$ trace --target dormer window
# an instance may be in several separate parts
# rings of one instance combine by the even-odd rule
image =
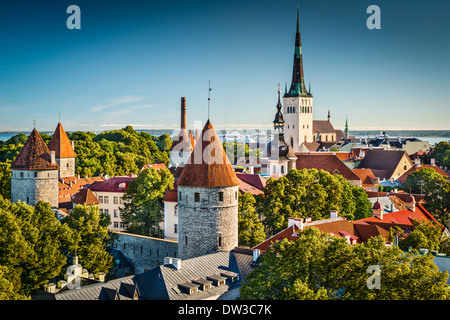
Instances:
[[[119,188],[125,188],[126,184],[127,183],[123,182],[119,184]]]

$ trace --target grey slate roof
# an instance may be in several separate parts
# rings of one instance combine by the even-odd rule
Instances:
[[[34,297],[34,299],[79,300],[132,300],[137,289],[138,300],[191,300],[207,299],[224,293],[230,290],[240,287],[243,276],[253,269],[250,265],[252,258],[251,251],[242,250],[238,252],[218,252],[181,261],[181,269],[177,270],[173,265],[161,265],[141,274],[115,279],[107,282],[88,285],[76,290],[65,290],[53,295],[49,294]],[[238,280],[233,282],[227,279],[224,285],[218,286],[213,283],[211,289],[204,291],[199,288],[197,293],[189,294],[183,289],[187,287],[195,287],[200,285],[192,281],[202,279],[212,281],[207,277],[215,275],[225,279],[227,274],[238,276]]]
[[[173,300],[194,299],[203,299],[217,294],[221,294],[231,288],[240,286],[241,274],[235,256],[233,252],[218,252],[182,261],[182,266],[180,270],[175,269],[172,265],[161,265],[156,268],[136,276],[140,291],[144,295],[146,299],[154,300],[167,299]],[[239,275],[239,281],[232,283],[227,280],[225,285],[219,287],[215,286],[210,290],[206,291],[198,290],[198,293],[190,295],[181,290],[179,284],[186,282],[192,282],[192,280],[205,279],[209,276],[214,274],[219,275],[225,271],[230,271]]]

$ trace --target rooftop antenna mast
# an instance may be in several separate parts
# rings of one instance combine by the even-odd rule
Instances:
[[[211,88],[210,84],[210,80],[208,80],[208,89],[209,87],[208,92],[208,121],[210,118],[210,93],[212,89]]]

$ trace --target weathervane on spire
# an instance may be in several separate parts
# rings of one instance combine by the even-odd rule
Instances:
[[[33,121],[34,129],[36,129],[36,120],[34,119]]]
[[[211,89],[212,91],[210,84],[210,80],[208,80],[208,88],[209,86],[208,93],[208,121],[210,118],[210,95]]]

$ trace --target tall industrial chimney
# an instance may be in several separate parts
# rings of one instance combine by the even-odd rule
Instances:
[[[181,97],[181,129],[186,129],[186,99],[185,97]]]

